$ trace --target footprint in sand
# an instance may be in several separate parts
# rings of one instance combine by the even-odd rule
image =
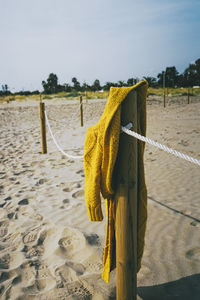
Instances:
[[[39,267],[35,270],[37,270],[36,275],[36,284],[38,289],[41,290],[49,290],[56,286],[56,281],[51,274],[51,273],[47,266],[45,265],[39,265]]]
[[[8,219],[12,219],[14,217],[15,213],[12,212],[12,213],[7,214]]]
[[[17,203],[20,205],[28,205],[29,203],[28,199],[26,198],[21,200]]]
[[[76,161],[72,160],[68,160],[69,163],[74,163]]]
[[[72,190],[72,188],[71,188],[67,187],[69,188],[64,188],[63,191],[66,192],[71,192]]]
[[[198,226],[198,223],[194,221],[190,223],[190,225],[195,227]]]
[[[54,273],[55,273],[57,284],[60,286],[65,286],[67,282],[69,282],[76,281],[78,278],[75,270],[69,266],[65,264],[56,268]]]
[[[37,239],[39,231],[39,229],[36,229],[32,231],[27,233],[23,238],[23,242],[26,244],[29,244],[35,242]]]
[[[191,260],[198,261],[200,261],[200,248],[193,248],[195,249],[190,249],[190,250],[186,252],[186,257]]]
[[[69,204],[70,202],[70,200],[68,199],[64,199],[63,202],[65,204]]]
[[[3,269],[12,269],[16,268],[20,266],[24,259],[24,258],[23,254],[19,251],[14,251],[16,252],[7,253],[0,257],[0,268]]]
[[[38,213],[34,215],[35,216],[31,218],[34,218],[36,220],[40,221],[43,220],[43,216],[40,214]]]
[[[86,268],[88,270],[91,272],[98,272],[102,271],[103,266],[102,262],[102,258],[100,261],[100,256],[95,253],[96,254],[91,255],[87,260],[83,262],[83,264]]]
[[[10,244],[11,247],[9,247],[13,249],[13,251],[17,249],[21,249],[21,234],[19,233],[11,233],[13,234],[8,234],[2,238],[2,241],[6,243],[7,246],[8,244],[8,248]]]
[[[89,244],[93,246],[96,245],[94,246],[99,246],[100,244],[100,240],[98,235],[94,233],[90,233],[92,234],[84,234],[86,239],[88,243]]]
[[[90,299],[92,295],[89,290],[85,287],[84,287],[82,283],[78,281],[76,281],[68,284],[67,283],[67,288],[69,292],[70,296],[71,294],[74,299]]]
[[[20,190],[19,189],[18,194],[21,194],[25,192],[24,190]],[[9,190],[9,191],[13,189],[12,188],[10,189]]]
[[[181,140],[181,142],[177,143],[184,146],[188,146],[189,144],[190,143],[186,140]]]
[[[0,204],[0,208],[3,208],[6,204],[6,202],[1,202]]]
[[[12,177],[8,179],[13,182],[17,179],[13,177]]]
[[[71,197],[75,198],[79,198],[84,197],[84,190],[79,190],[71,195],[73,196]]]
[[[68,261],[64,264],[74,270],[78,276],[83,275],[83,274],[85,271],[85,266],[84,268],[83,264],[74,262],[72,261]]]
[[[72,258],[75,254],[81,251],[82,251],[82,249],[86,247],[86,240],[84,236],[80,231],[70,228],[65,228],[62,234],[62,238],[58,241],[58,243],[61,249],[66,252],[68,258]]]
[[[47,179],[42,178],[41,180],[40,178],[40,180],[36,182],[35,186],[39,186],[45,183],[46,181],[47,183]]]
[[[0,226],[0,238],[1,238],[5,237],[8,233],[8,227],[6,225],[8,224],[4,223],[6,224],[2,223]]]
[[[10,256],[8,253],[0,257],[0,268],[3,269],[8,269],[9,268]]]
[[[22,282],[26,284],[26,285],[31,284],[33,284],[34,280],[35,280],[36,274],[35,266],[31,266],[31,263],[26,261],[27,262],[23,262],[20,266],[20,271],[22,278]]]
[[[80,188],[81,186],[82,185],[78,182],[79,180],[78,181],[74,181],[70,182],[71,190],[71,191],[76,188]],[[61,185],[65,185],[67,183],[61,183]]]
[[[74,188],[80,188],[81,186],[81,184],[80,183],[76,183],[74,186]]]
[[[84,174],[84,170],[82,169],[81,169],[77,171],[76,174]]]
[[[2,272],[0,278],[0,283],[1,283],[9,279],[10,277],[10,276],[9,272]]]
[[[26,172],[25,170],[18,172],[14,172],[14,176],[18,176]]]
[[[24,250],[24,251],[26,254],[25,253],[26,258],[30,258],[37,257],[37,258],[42,257],[42,256],[44,253],[44,248],[41,246],[37,246],[33,245],[35,246],[26,247],[25,245]]]

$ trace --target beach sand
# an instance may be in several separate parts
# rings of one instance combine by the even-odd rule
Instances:
[[[112,270],[110,283],[106,284],[101,278],[106,222],[104,204],[102,200],[104,220],[100,222],[89,222],[84,199],[84,173],[82,160],[69,159],[57,150],[47,128],[47,154],[41,154],[41,146],[39,102],[28,100],[27,101],[4,103],[0,103],[0,157],[1,161],[0,170],[0,299],[38,299],[45,300],[84,299],[103,300],[116,298],[116,272]],[[145,169],[148,194],[148,218],[145,249],[141,269],[138,275],[138,299],[151,300],[200,299],[200,171],[200,167],[164,152],[150,145],[146,145],[145,156]],[[164,109],[160,98],[153,97],[148,99],[147,112],[147,136],[167,146],[194,157],[200,160],[200,99],[192,97],[192,102],[188,106],[186,97],[168,100]],[[89,100],[88,104],[84,104],[84,126],[80,128],[79,109],[79,101],[61,100],[45,100],[47,114],[55,136],[64,151],[73,155],[83,155],[83,144],[88,127],[97,123],[104,109],[106,100]]]

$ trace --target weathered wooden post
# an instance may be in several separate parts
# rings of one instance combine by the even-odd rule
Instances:
[[[190,101],[189,94],[189,89],[188,87],[187,94],[187,102],[189,105]]]
[[[165,88],[165,77],[166,73],[167,72],[163,71],[163,99],[164,109],[166,105],[166,94],[165,91],[166,93]]]
[[[42,154],[43,154],[47,153],[47,149],[46,134],[46,127],[45,112],[44,114],[45,108],[45,103],[41,102],[40,103],[40,112],[41,128],[41,136],[42,150]]]
[[[165,89],[164,87],[163,98],[163,103],[165,109],[166,106],[166,98]]]
[[[87,105],[88,103],[87,91],[85,91],[86,103]]]
[[[116,176],[117,188],[115,196],[116,210],[116,257],[117,279],[117,300],[136,300],[137,294],[137,163],[137,139],[131,137],[124,133],[123,132],[120,136]],[[133,125],[133,130],[137,132],[137,91],[131,91],[122,103],[121,124],[125,125],[132,121]]]
[[[81,127],[83,127],[83,109],[82,96],[80,96],[80,115],[81,123]]]

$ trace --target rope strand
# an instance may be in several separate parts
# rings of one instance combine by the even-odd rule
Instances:
[[[184,154],[166,146],[152,140],[137,133],[126,128],[127,127],[122,126],[121,129],[123,132],[140,140],[147,143],[152,145],[158,148],[176,156],[180,158],[184,159],[193,163],[200,166],[200,160],[199,160],[188,155]]]
[[[83,156],[77,156],[71,155],[67,153],[63,150],[62,149],[58,143],[57,142],[52,132],[49,122],[46,111],[45,112],[44,111],[48,127],[52,138],[56,146],[61,153],[69,158],[74,159],[83,159]]]
[[[135,132],[130,130],[131,126],[132,127],[130,123],[125,126],[121,126],[121,131],[125,133],[142,141],[154,146],[175,156],[186,160],[190,162],[200,166],[200,160],[199,160],[188,155],[182,153],[166,146],[160,143],[154,141],[149,138],[143,136]],[[83,156],[79,156],[71,155],[62,150],[62,149],[57,142],[52,132],[47,115],[46,111],[45,110],[45,115],[48,127],[52,138],[56,146],[61,153],[69,158],[74,159],[83,159]]]

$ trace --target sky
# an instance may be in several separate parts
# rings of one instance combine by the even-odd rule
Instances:
[[[115,82],[134,77],[155,76],[168,66],[175,66],[181,74],[186,67],[200,57],[200,0],[137,0],[14,0],[0,0],[0,90],[2,84],[7,84],[12,93],[21,90],[42,90],[42,80],[46,80],[50,73],[55,73],[58,77],[60,84],[71,83],[72,77],[76,77],[81,83],[86,82],[91,84],[95,79],[99,79],[102,85],[107,81]]]

